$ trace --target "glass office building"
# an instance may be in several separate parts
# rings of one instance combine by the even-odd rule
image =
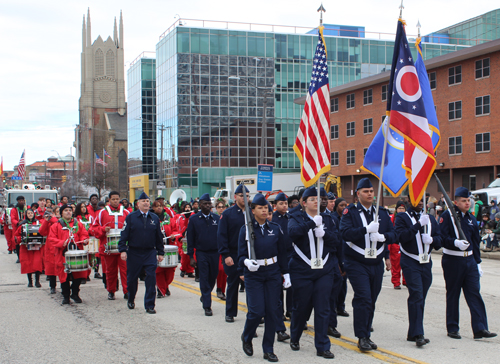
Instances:
[[[128,92],[127,114],[128,130],[128,176],[147,173],[150,179],[158,179],[157,156],[157,138],[156,115],[156,60],[152,58],[137,58],[131,65],[127,72]]]
[[[157,97],[158,125],[165,125],[170,134],[172,148],[168,152],[165,176],[177,182],[179,186],[197,186],[197,169],[205,167],[236,167],[238,174],[244,174],[248,168],[255,168],[259,160],[263,122],[263,106],[266,98],[266,129],[264,145],[265,163],[271,164],[280,169],[298,170],[300,165],[293,148],[303,108],[292,101],[305,94],[310,80],[313,56],[317,42],[317,31],[312,34],[290,34],[183,26],[174,26],[163,34],[156,47],[157,65]],[[365,39],[366,34],[363,27],[350,27],[348,36],[325,36],[328,58],[330,88],[389,70],[392,60],[394,41]],[[446,44],[423,44],[423,54],[425,59],[456,51],[461,46]],[[332,30],[331,34],[342,34],[340,26],[325,25]],[[267,98],[263,97],[265,92],[269,93]]]

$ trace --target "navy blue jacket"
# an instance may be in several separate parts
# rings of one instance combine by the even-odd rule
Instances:
[[[277,211],[273,213],[272,218],[272,222],[276,223],[279,225],[284,236],[284,240],[288,256],[291,256],[293,250],[292,241],[289,236],[288,231],[288,222],[290,218],[290,214],[286,213],[283,215]]]
[[[291,216],[288,226],[289,235],[293,242],[302,252],[307,258],[311,259],[310,244],[308,233],[310,229],[316,228],[316,223],[310,219],[306,212],[300,212]],[[328,253],[336,253],[337,247],[340,241],[338,230],[334,224],[329,214],[321,213],[323,221],[325,232],[323,239],[324,245],[322,258],[324,259]],[[297,253],[294,248],[293,255],[298,261],[304,262],[302,259]],[[316,247],[317,239],[314,235],[315,245]]]
[[[160,225],[160,221],[157,215],[149,212],[146,221],[144,221],[141,210],[137,210],[127,215],[125,219],[124,226],[119,242],[119,252],[126,252],[129,248],[147,250],[156,249],[158,255],[164,255],[163,236]]]
[[[193,258],[194,249],[204,252],[211,253],[216,253],[218,249],[217,240],[217,235],[220,218],[220,216],[210,212],[208,220],[204,216],[201,211],[189,218],[186,237],[187,237],[187,254]]]
[[[289,210],[288,213],[290,216],[301,213],[302,212],[302,208],[300,204],[295,207]]]
[[[454,205],[458,216],[461,223],[461,227],[467,240],[470,244],[467,251],[473,251],[473,255],[478,265],[481,263],[480,250],[480,239],[479,230],[477,226],[477,222],[474,216],[467,212],[463,217],[461,211]],[[461,250],[454,245],[454,240],[459,239],[456,235],[452,221],[451,222],[452,217],[448,209],[441,215],[439,223],[440,223],[440,232],[442,239],[442,246],[444,248],[460,252]]]
[[[402,248],[408,253],[418,255],[418,249],[416,236],[417,232],[424,233],[424,229],[419,222],[417,217],[413,215],[417,224],[413,224],[407,213],[397,213],[395,220],[395,229],[399,241]],[[436,250],[440,250],[442,240],[438,223],[432,215],[429,215],[431,226],[431,234],[433,241],[430,247]],[[409,208],[406,210],[411,215],[415,213],[413,209]]]
[[[240,229],[245,223],[244,213],[236,204],[229,208],[221,214],[217,236],[218,250],[223,259],[224,259],[231,255],[238,255],[238,240]]]
[[[252,217],[252,221],[255,235],[255,240],[254,247],[257,260],[271,258],[277,256],[279,261],[277,263],[282,274],[288,273],[288,262],[283,232],[281,230],[278,224],[267,221],[264,226],[264,236],[260,227],[256,220]],[[240,228],[238,243],[238,271],[240,275],[249,270],[244,264],[244,260],[249,258],[248,249],[248,244],[245,239],[246,235],[246,227],[244,226]]]
[[[366,227],[364,227],[360,216],[363,210],[363,207],[359,201],[357,205],[351,204],[344,211],[340,223],[340,229],[343,241],[349,241],[359,247],[364,251],[365,247],[365,241]],[[379,233],[383,234],[385,238],[385,242],[377,242],[376,249],[380,249],[385,244],[390,244],[397,243],[397,236],[394,230],[393,224],[390,218],[388,211],[383,207],[379,207],[379,212],[378,216],[379,220]],[[386,245],[384,253],[378,255],[376,259],[366,258],[363,255],[346,245],[344,248],[344,254],[345,256],[368,265],[373,265],[378,264],[381,260],[383,258],[389,259],[389,252]]]
[[[337,255],[339,264],[343,272],[344,256],[344,250],[345,248],[344,239],[342,239],[340,232],[340,224],[341,216],[339,216],[336,212],[332,212],[331,215],[334,222],[339,232],[339,237],[340,241],[337,247]]]

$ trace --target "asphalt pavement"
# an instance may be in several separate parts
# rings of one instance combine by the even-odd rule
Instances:
[[[26,275],[20,275],[20,265],[15,263],[16,256],[7,254],[5,237],[0,236],[0,363],[214,363],[263,363],[261,345],[263,326],[258,329],[259,338],[254,339],[254,357],[247,357],[242,351],[240,337],[244,326],[246,309],[244,292],[239,294],[240,309],[234,323],[224,322],[224,302],[214,297],[213,305],[214,317],[205,317],[199,298],[198,284],[191,278],[181,278],[177,268],[175,280],[170,288],[172,295],[156,301],[157,315],[148,315],[143,309],[144,283],[140,283],[135,310],[128,310],[122,292],[116,292],[116,301],[109,301],[101,280],[93,279],[81,288],[82,304],[61,305],[62,297],[58,286],[56,295],[50,295],[47,280],[42,276],[42,288],[28,288]],[[434,281],[427,297],[425,320],[425,336],[432,341],[421,349],[406,340],[407,326],[406,289],[394,290],[388,272],[384,277],[383,287],[377,303],[372,340],[380,346],[378,350],[363,354],[357,349],[352,324],[352,292],[350,285],[346,302],[350,318],[340,317],[338,329],[342,334],[342,339],[332,339],[332,351],[335,355],[334,362],[375,363],[381,362],[398,363],[497,363],[500,346],[500,338],[474,340],[467,306],[462,296],[460,307],[462,340],[447,338],[445,323],[445,291],[439,254],[432,254]],[[485,259],[482,265],[485,274],[481,280],[483,298],[487,308],[490,331],[500,332],[500,264],[499,260]],[[291,351],[288,343],[275,343],[275,352],[282,363],[324,363],[325,359],[317,357],[314,345],[314,322],[312,317],[308,329],[301,338],[301,351]]]

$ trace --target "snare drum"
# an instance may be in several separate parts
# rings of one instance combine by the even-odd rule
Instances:
[[[187,238],[182,238],[181,241],[182,245],[182,249],[185,254],[187,254]]]
[[[105,252],[109,254],[115,254],[119,253],[118,246],[119,241],[121,236],[121,231],[123,230],[117,229],[111,229],[107,234],[107,246]]]
[[[84,249],[85,250],[90,254],[97,254],[99,251],[99,239],[96,238],[92,236],[90,236],[88,245],[85,246]]]
[[[89,265],[88,252],[84,250],[68,250],[65,254],[65,262],[66,272],[77,272],[89,270]]]
[[[158,266],[162,268],[173,268],[177,267],[177,253],[178,249],[176,246],[172,245],[164,245],[164,257],[163,261],[158,263]]]
[[[39,230],[40,226],[38,225],[31,225],[25,224],[27,225],[23,225],[22,231],[21,236],[22,234],[22,240],[20,244],[23,245],[39,245],[44,244],[44,237],[40,235]],[[37,249],[27,249],[30,250],[38,250],[39,248]]]

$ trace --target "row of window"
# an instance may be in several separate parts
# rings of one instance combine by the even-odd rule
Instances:
[[[477,116],[488,115],[490,112],[490,95],[475,97],[475,115]],[[462,101],[449,102],[449,121],[457,120],[462,118]]]
[[[489,57],[475,62],[475,78],[478,79],[489,77],[490,73],[490,61]],[[449,79],[448,84],[451,85],[460,84],[462,81],[462,72],[461,65],[460,65],[449,68]],[[373,89],[368,89],[363,91],[363,106],[373,104]],[[355,94],[353,93],[346,95],[346,108],[347,110],[355,108]],[[436,72],[430,72],[428,75],[431,90],[437,89],[437,81]],[[339,108],[339,102],[338,98],[331,99],[331,113],[338,112]],[[381,102],[387,101],[388,89],[388,85],[382,85],[381,96]],[[488,97],[488,111],[489,109],[489,95]],[[482,114],[478,114],[476,110],[476,115],[484,115]],[[476,99],[476,107],[477,109],[477,98]]]
[[[373,133],[373,118],[363,119],[363,133],[365,134],[369,134]],[[355,136],[355,122],[353,121],[351,122],[347,122],[346,127],[346,136],[349,137]],[[339,139],[339,126],[338,124],[336,125],[332,125],[331,128],[331,140],[338,139]]]

